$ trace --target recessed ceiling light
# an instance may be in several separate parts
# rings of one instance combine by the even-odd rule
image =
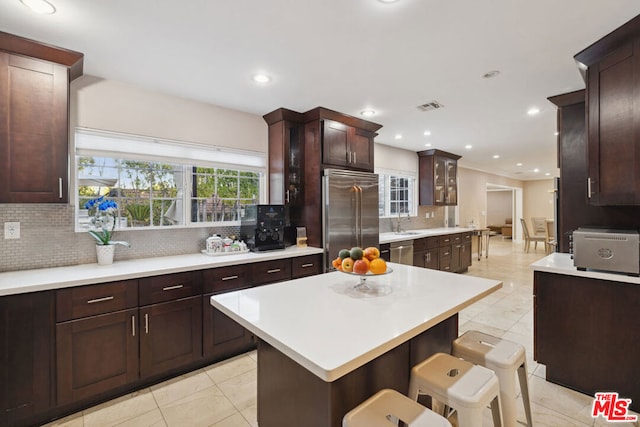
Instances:
[[[425,143],[425,147],[430,147],[433,145],[431,143],[427,143],[426,145]]]
[[[393,3],[399,1],[397,0],[378,0],[379,2],[384,3]]]
[[[431,131],[427,130],[425,131],[424,132],[424,136],[429,136],[431,135]]]
[[[518,167],[523,166],[523,163],[520,163],[520,162],[516,164],[516,166],[520,166]]]
[[[493,70],[484,74],[482,77],[487,79],[495,77],[499,75],[500,73],[500,71],[498,70]]]
[[[20,0],[24,5],[34,12],[41,14],[52,14],[56,12],[55,8],[52,4],[45,0]]]
[[[540,113],[540,109],[536,107],[531,107],[527,112],[527,114],[532,116]]]
[[[374,110],[369,109],[367,110],[363,110],[360,114],[363,116],[367,117],[371,117],[375,115],[376,114]]]
[[[472,145],[468,144],[467,146],[466,144],[464,148],[468,150],[472,148]]]
[[[258,83],[267,83],[271,81],[271,79],[268,75],[264,74],[256,74],[253,76],[253,80]]]
[[[544,176],[550,176],[550,173],[548,172],[544,174],[546,175]]]
[[[500,156],[496,154],[497,155],[493,155],[494,160],[495,159],[499,159],[500,157]]]
[[[560,133],[556,131],[554,134],[556,136],[560,135],[558,134]]]
[[[398,140],[402,139],[402,135],[400,134],[396,134],[395,137],[396,140]]]
[[[538,167],[537,169],[536,167],[533,171],[533,172],[538,173],[539,171]]]

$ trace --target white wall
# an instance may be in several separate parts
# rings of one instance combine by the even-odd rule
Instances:
[[[513,220],[512,216],[513,214],[513,190],[504,190],[502,191],[487,191],[487,225],[503,225],[508,218]]]
[[[411,173],[418,177],[418,157],[416,152],[376,143],[374,146],[374,153],[375,167],[396,171],[402,171]]]
[[[264,153],[268,152],[268,126],[260,115],[246,113],[143,89],[120,82],[84,75],[71,83],[71,109],[70,113],[71,133],[73,139],[73,128],[77,126],[132,134],[255,151]]]

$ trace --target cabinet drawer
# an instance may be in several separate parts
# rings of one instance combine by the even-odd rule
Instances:
[[[447,246],[445,247],[440,247],[439,250],[439,255],[440,259],[444,258],[445,257],[451,257],[452,253],[452,248],[451,246]]]
[[[287,280],[291,280],[291,259],[286,259],[282,260],[275,260],[256,263],[252,264],[252,272],[255,284],[263,284]]]
[[[141,306],[151,304],[173,300],[202,294],[202,276],[200,271],[181,273],[145,278],[139,280],[139,298]]]
[[[462,235],[461,233],[459,234],[455,234],[451,236],[452,242],[453,244],[457,244],[461,243],[462,239]]]
[[[321,253],[316,255],[311,255],[293,258],[291,261],[292,265],[292,278],[298,278],[313,275],[320,274],[322,271],[322,257]]]
[[[451,245],[452,241],[453,243],[452,236],[453,235],[442,235],[444,236],[439,236],[439,246],[443,247],[444,246]]]
[[[102,314],[121,310],[138,306],[138,280],[134,279],[103,284],[76,287],[58,290],[56,292],[56,316],[57,322],[59,322]]]
[[[251,286],[253,284],[252,275],[252,267],[246,265],[238,265],[216,268],[203,271],[203,293],[218,293],[231,291]]]

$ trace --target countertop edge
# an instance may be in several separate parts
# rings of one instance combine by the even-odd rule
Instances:
[[[406,232],[415,233],[417,234],[397,234],[393,232],[380,233],[379,243],[383,244],[418,239],[426,237],[430,237],[468,232],[478,230],[477,228],[461,227],[439,227],[441,228],[428,229],[406,230]]]
[[[600,271],[590,270],[583,271],[579,270],[573,265],[573,261],[570,254],[566,253],[559,253],[555,252],[531,264],[530,267],[533,271],[537,271],[565,275],[588,278],[596,279],[640,285],[640,277],[636,277],[618,273],[612,273]]]
[[[263,252],[252,252],[243,254],[212,257],[201,253],[116,261],[112,265],[101,266],[96,263],[72,266],[4,272],[0,273],[0,297],[4,296],[59,289],[70,287],[111,282],[130,279],[214,268],[310,255],[324,253],[323,249],[314,247],[300,248],[293,246],[282,250]]]

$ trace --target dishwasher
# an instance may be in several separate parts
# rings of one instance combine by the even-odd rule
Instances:
[[[390,243],[390,261],[394,263],[404,264],[409,265],[413,265],[413,240],[407,240],[405,241],[394,242]]]

